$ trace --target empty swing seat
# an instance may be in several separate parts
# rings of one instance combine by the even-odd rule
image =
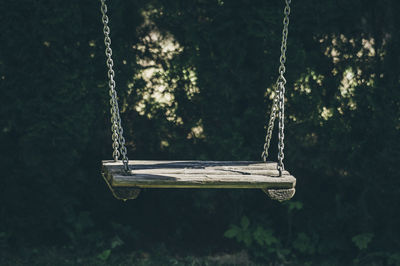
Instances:
[[[234,161],[151,161],[133,160],[129,162],[129,172],[125,173],[122,161],[102,161],[102,170],[103,176],[109,187],[116,198],[125,200],[136,198],[139,194],[141,188],[243,188],[262,189],[270,198],[281,201],[291,199],[295,192],[296,179],[285,170],[280,177],[276,163],[272,162]]]
[[[286,171],[279,173],[275,162],[229,161],[128,161],[118,104],[118,99],[115,85],[110,34],[110,29],[108,25],[107,7],[105,0],[101,0],[101,9],[102,17],[107,70],[111,110],[113,159],[117,160],[121,156],[127,165],[120,161],[102,161],[102,174],[107,184],[115,197],[122,200],[134,199],[139,195],[141,188],[251,188],[262,189],[270,198],[281,201],[291,199],[295,192],[296,179]],[[285,69],[287,42],[290,8],[290,0],[286,0],[285,3],[281,49],[279,76],[275,85],[275,95],[267,130],[262,156],[264,161],[266,159],[274,125],[275,118],[279,118],[279,126],[278,159],[280,163],[279,167],[283,170],[284,146],[284,118],[285,88],[286,80],[284,76]],[[126,167],[130,170],[125,171]]]

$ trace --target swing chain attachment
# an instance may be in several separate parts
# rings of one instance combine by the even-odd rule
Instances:
[[[290,6],[291,0],[285,0],[284,16],[283,23],[282,39],[281,46],[280,65],[278,70],[279,74],[278,78],[274,86],[275,89],[274,94],[275,94],[271,108],[271,112],[267,128],[267,132],[264,145],[261,157],[265,163],[267,161],[268,153],[269,148],[275,121],[278,111],[278,162],[277,167],[280,177],[284,169],[284,165],[283,161],[284,157],[284,106],[285,88],[286,80],[284,74],[286,70],[285,65],[286,61],[287,41],[289,20],[290,10]]]
[[[123,130],[121,122],[120,113],[118,103],[118,99],[116,89],[116,84],[114,79],[115,75],[113,68],[112,51],[111,46],[110,29],[108,25],[109,19],[107,15],[107,6],[105,0],[101,0],[101,8],[103,27],[105,49],[106,59],[106,63],[108,70],[107,74],[108,76],[108,81],[110,100],[110,104],[111,122],[113,155],[114,161],[118,161],[121,155],[125,172],[129,171],[127,152],[127,149],[125,145],[125,139],[123,136]]]

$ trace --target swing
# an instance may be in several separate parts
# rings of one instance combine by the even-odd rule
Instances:
[[[261,189],[272,199],[280,201],[288,200],[294,196],[296,180],[288,171],[284,170],[284,99],[286,79],[284,78],[288,29],[291,0],[285,0],[280,62],[278,79],[275,84],[275,94],[267,127],[265,142],[261,156],[263,160],[259,162],[249,161],[192,161],[188,160],[178,161],[158,161],[128,160],[123,133],[117,98],[116,85],[114,80],[115,74],[113,66],[110,32],[108,24],[107,8],[105,0],[101,0],[101,7],[106,58],[106,63],[108,70],[109,89],[111,112],[113,160],[102,160],[102,175],[115,198],[124,200],[137,198],[142,188],[240,188],[245,189],[254,188]],[[278,163],[267,161],[269,147],[275,120],[278,115]]]

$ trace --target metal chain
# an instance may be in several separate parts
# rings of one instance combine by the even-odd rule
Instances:
[[[284,74],[286,70],[285,65],[286,61],[287,41],[289,20],[290,10],[290,6],[291,0],[285,0],[284,16],[283,23],[282,39],[281,46],[280,65],[278,71],[279,71],[279,75],[275,85],[275,97],[274,97],[269,120],[267,128],[267,132],[262,154],[262,158],[265,162],[267,160],[269,147],[275,120],[276,118],[276,113],[278,112],[279,127],[278,132],[278,165],[277,167],[281,176],[284,166],[283,160],[284,158],[284,100],[286,79],[284,78]]]
[[[127,149],[125,146],[125,140],[123,136],[123,130],[121,122],[120,113],[118,103],[118,99],[116,89],[116,84],[114,79],[115,75],[113,68],[112,51],[111,46],[110,29],[108,25],[109,19],[107,15],[107,5],[105,4],[105,0],[101,0],[101,8],[103,27],[104,38],[105,48],[106,46],[105,53],[107,58],[106,63],[108,69],[108,73],[107,73],[109,81],[108,83],[109,87],[110,103],[111,107],[110,111],[111,115],[111,121],[113,155],[114,160],[117,161],[122,154],[122,161],[124,166],[124,170],[127,171],[129,170],[128,164],[129,162],[127,155]]]
[[[279,75],[275,85],[276,89],[267,130],[266,139],[262,155],[263,160],[267,161],[269,147],[277,111],[278,113],[279,124],[278,139],[278,169],[281,174],[284,169],[283,158],[284,160],[284,98],[286,81],[284,77],[285,69],[287,42],[290,8],[291,0],[285,0],[286,4],[284,11],[283,30],[282,35],[281,54],[280,58]],[[110,30],[108,23],[109,19],[107,15],[107,7],[104,0],[100,0],[101,2],[102,21],[104,26],[103,31],[105,36],[104,41],[106,47],[105,51],[107,58],[106,62],[108,69],[109,86],[111,120],[112,139],[113,156],[116,162],[121,154],[125,171],[129,170],[128,165],[127,150],[125,144],[125,140],[123,136],[123,131],[118,104],[115,80],[114,81],[115,73],[113,69],[112,51],[111,47]]]
[[[273,103],[271,109],[270,116],[267,128],[267,132],[264,145],[262,154],[261,157],[265,163],[268,157],[269,148],[275,121],[276,117],[276,113],[278,109],[279,95],[279,93],[278,80],[274,86],[275,90],[275,94],[273,99]]]

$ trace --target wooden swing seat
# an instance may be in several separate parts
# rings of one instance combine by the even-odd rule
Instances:
[[[276,163],[272,162],[234,161],[141,161],[135,160],[129,161],[129,172],[125,174],[122,162],[106,160],[102,162],[102,174],[109,187],[116,198],[125,200],[136,198],[139,194],[141,188],[228,188],[232,189],[237,188],[246,189],[253,188],[262,189],[270,198],[281,201],[291,199],[295,192],[296,179],[285,170],[280,177]]]

